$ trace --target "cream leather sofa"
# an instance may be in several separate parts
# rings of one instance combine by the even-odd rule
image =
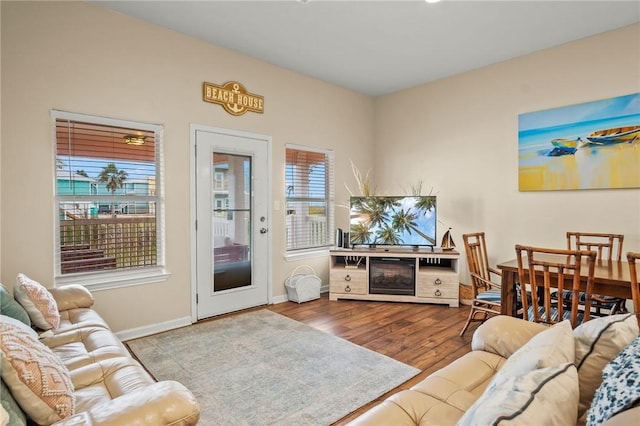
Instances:
[[[632,342],[637,342],[638,327],[635,315],[629,314],[593,320],[574,330],[567,324],[563,336],[556,341],[556,346],[551,345],[539,334],[550,327],[506,316],[496,316],[486,321],[474,333],[471,351],[447,366],[432,374],[410,389],[398,392],[352,421],[350,426],[375,425],[461,425],[500,424],[500,418],[508,424],[583,424],[595,392],[602,382],[602,371],[607,363]],[[513,389],[526,390],[526,386],[512,377],[533,370],[543,367],[541,359],[550,356],[560,356],[563,351],[566,356],[564,367],[568,375],[558,389],[545,396],[543,391],[548,382],[541,381],[536,391],[514,396]],[[640,405],[632,409],[622,412],[611,418],[607,424],[640,424]],[[508,388],[507,392],[494,383],[503,367],[508,368],[507,377],[501,378]],[[522,405],[518,406],[517,399],[523,396]],[[546,413],[555,413],[551,418],[545,418]],[[510,367],[505,366],[511,356],[512,360]],[[570,390],[571,396],[565,395]]]
[[[40,334],[39,340],[46,345],[68,370],[75,398],[75,409],[72,414],[52,423],[58,426],[77,425],[113,426],[118,425],[193,425],[198,422],[200,414],[199,405],[191,392],[180,383],[173,381],[155,381],[131,355],[96,311],[92,309],[93,299],[89,291],[80,286],[72,285],[48,290],[56,301],[60,316],[60,325],[55,329]],[[13,413],[10,424],[20,424],[19,418],[21,413]],[[5,381],[3,376],[3,391],[8,392]],[[52,424],[40,419],[39,424]],[[7,395],[3,394],[3,407]],[[24,413],[30,411],[19,406]],[[2,354],[4,363],[8,357]],[[18,395],[14,395],[16,401],[20,401]],[[17,393],[15,386],[11,393]],[[21,405],[25,405],[23,396]],[[35,400],[34,405],[41,403]]]

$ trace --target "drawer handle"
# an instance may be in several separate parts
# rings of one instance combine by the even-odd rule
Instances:
[[[350,275],[346,275],[344,279],[346,281],[351,281],[351,277]]]
[[[351,289],[349,285],[348,284],[345,288],[345,292],[347,293],[351,292]]]
[[[436,280],[434,282],[435,285],[441,285],[442,283],[442,281],[438,278],[436,278]]]
[[[436,290],[434,294],[436,297],[440,297],[442,294],[440,290]]]

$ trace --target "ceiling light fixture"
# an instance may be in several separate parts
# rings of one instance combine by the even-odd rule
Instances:
[[[436,3],[440,2],[440,0],[424,0],[428,3]]]
[[[145,138],[142,136],[132,135],[128,135],[124,137],[124,139],[125,143],[129,145],[133,145],[137,146],[142,145],[145,143]]]

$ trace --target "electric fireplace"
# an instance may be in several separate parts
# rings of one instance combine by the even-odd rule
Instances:
[[[408,295],[415,296],[415,259],[411,258],[379,257],[371,257],[369,267],[369,294],[376,294],[401,295]]]

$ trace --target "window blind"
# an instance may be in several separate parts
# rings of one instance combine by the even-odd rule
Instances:
[[[287,145],[286,150],[285,182],[286,200],[286,245],[287,251],[303,250],[330,246],[333,233],[334,187],[334,158],[333,151]]]
[[[57,235],[56,248],[56,275],[87,273],[105,273],[136,268],[160,266],[162,258],[161,223],[160,173],[161,155],[160,149],[161,129],[158,125],[124,122],[96,117],[82,116],[83,120],[60,113],[55,118],[55,147]]]

